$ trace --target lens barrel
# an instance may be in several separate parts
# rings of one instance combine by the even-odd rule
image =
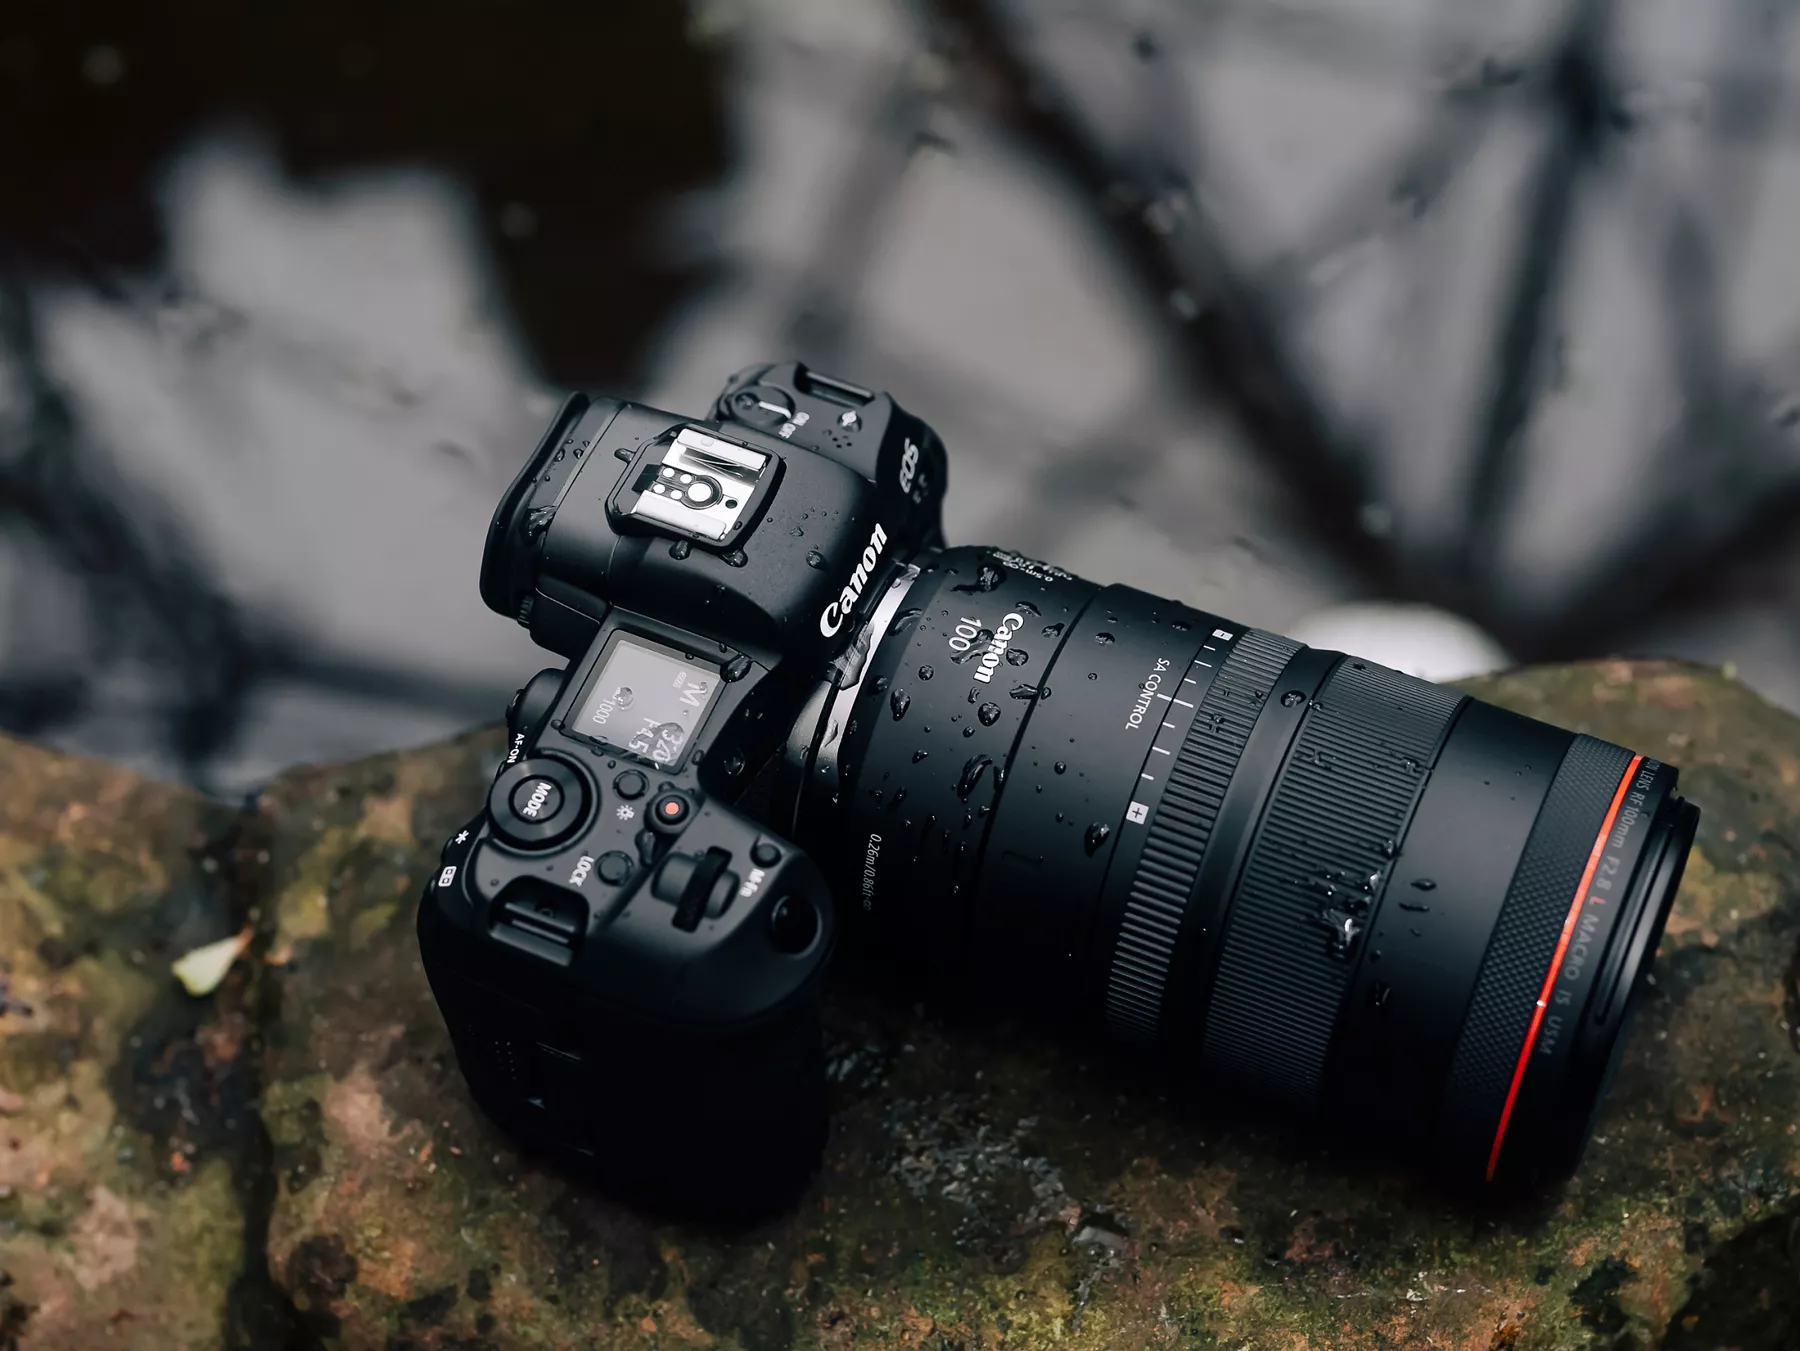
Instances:
[[[1318,650],[1131,589],[1098,585],[1006,552],[968,547],[925,556],[901,607],[884,615],[853,699],[835,701],[813,744],[830,746],[831,775],[807,775],[794,806],[798,832],[883,952],[923,965],[945,982],[972,982],[1103,1021],[1124,1041],[1160,1052],[1180,1081],[1202,1096],[1249,1092],[1291,1111],[1327,1118],[1471,1181],[1514,1184],[1567,1174],[1576,1164],[1678,884],[1699,813],[1675,795],[1675,769],[1600,740],[1555,728],[1351,656]]]

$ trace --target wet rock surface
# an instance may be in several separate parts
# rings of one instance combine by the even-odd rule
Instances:
[[[1459,1208],[1419,1180],[1302,1135],[1175,1111],[1098,1046],[1057,1044],[1018,1029],[957,1023],[840,985],[830,1001],[835,1125],[823,1172],[798,1209],[746,1234],[661,1225],[523,1160],[468,1104],[415,954],[411,907],[443,839],[474,813],[499,750],[498,734],[283,777],[242,817],[105,768],[0,743],[0,921],[9,1005],[0,1019],[1,1346],[460,1348],[543,1347],[1106,1347],[1789,1347],[1800,1330],[1794,1235],[1800,1231],[1800,725],[1719,676],[1681,666],[1617,663],[1524,671],[1474,687],[1493,701],[1669,757],[1706,816],[1655,978],[1584,1167],[1568,1187],[1501,1214]],[[213,997],[189,1000],[166,974],[170,955],[253,924],[252,954]]]

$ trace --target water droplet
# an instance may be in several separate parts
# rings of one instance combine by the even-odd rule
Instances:
[[[1044,626],[1041,632],[1043,637],[1055,637],[1059,635],[1065,627],[1064,623],[1059,621]]]
[[[979,659],[986,654],[988,644],[994,636],[992,630],[984,627],[978,630],[976,637],[969,648],[955,653],[952,658],[954,663],[960,665]]]
[[[953,586],[951,590],[962,593],[984,593],[994,591],[1004,580],[1006,575],[1004,569],[989,563],[983,563],[979,567],[974,581]]]
[[[527,517],[524,534],[527,542],[534,542],[544,535],[552,525],[556,512],[556,506],[539,506],[531,509]]]
[[[1013,699],[1027,700],[1039,697],[1041,691],[1039,686],[1028,683],[1019,683],[1012,687],[1009,693]]]
[[[1410,756],[1403,758],[1402,762],[1403,768],[1410,774],[1415,774],[1419,772],[1421,766],[1418,760]]]
[[[1017,666],[1025,664],[1029,659],[1027,650],[1017,647],[1009,647],[1006,652],[1006,660],[1008,664]]]
[[[1370,986],[1367,997],[1368,1008],[1379,1010],[1385,1008],[1391,995],[1391,988],[1386,982],[1376,981]]]
[[[895,721],[902,719],[906,714],[910,706],[910,696],[906,691],[897,689],[892,694],[889,701],[893,717]]]
[[[1060,759],[1054,764],[1049,767],[1053,769],[1059,774],[1066,774],[1070,767]]]
[[[1098,681],[1098,676],[1097,672],[1089,671],[1087,678],[1091,681]]]
[[[962,735],[966,738],[975,736],[975,727],[971,725],[963,728]]]
[[[671,558],[678,560],[684,560],[689,556],[692,550],[692,544],[690,540],[683,539],[673,542],[668,551]]]
[[[1111,632],[1102,631],[1095,634],[1095,642],[1102,645],[1109,645],[1116,641],[1115,637]]]
[[[972,757],[965,763],[956,785],[956,792],[962,800],[967,801],[983,774],[993,762],[987,755],[977,755]]]
[[[880,788],[872,788],[868,790],[871,798],[878,803],[882,800],[884,793]]]
[[[1419,902],[1401,900],[1398,906],[1403,910],[1418,913],[1427,913],[1430,909],[1429,905]]]
[[[913,607],[901,611],[892,622],[888,631],[889,636],[897,636],[917,623],[922,611],[919,607]]]
[[[809,549],[805,557],[808,565],[815,569],[824,569],[827,565],[827,559],[818,549]]]
[[[1382,841],[1378,846],[1378,851],[1383,858],[1392,859],[1398,857],[1401,851],[1398,841],[1391,837]]]
[[[798,538],[804,536],[804,529],[796,524],[789,532],[791,536]]]
[[[891,812],[897,809],[904,800],[907,795],[907,790],[905,786],[901,786],[895,792],[888,804],[888,810]]]
[[[1282,706],[1293,707],[1305,701],[1306,697],[1302,691],[1291,690],[1284,693],[1281,698]]]
[[[722,555],[723,561],[734,568],[741,568],[747,565],[747,556],[741,548],[735,548]]]
[[[728,682],[735,682],[745,677],[750,671],[752,664],[751,660],[747,655],[739,654],[728,662],[722,670],[723,678]]]
[[[1040,613],[1039,607],[1029,600],[1019,599],[1014,602],[1014,608],[1024,614],[1037,617]]]
[[[924,749],[918,749],[913,754],[912,759],[912,763],[916,764],[927,758],[928,752]]]
[[[1411,886],[1420,891],[1430,891],[1435,889],[1437,885],[1434,879],[1426,878],[1419,878],[1412,881]]]
[[[929,680],[933,678],[935,674],[935,668],[927,663],[918,667],[918,677],[922,680]]]
[[[735,777],[743,771],[746,762],[743,756],[735,750],[727,754],[723,762],[723,770],[728,777]]]
[[[1177,632],[1187,632],[1191,630],[1191,625],[1188,621],[1182,620],[1176,620],[1171,622],[1171,627]]]
[[[1065,820],[1065,813],[1062,811],[1057,811],[1055,818],[1059,824]]]
[[[967,692],[966,702],[972,705],[976,703],[979,697],[979,693],[972,685]]]
[[[993,702],[987,702],[980,705],[977,711],[978,718],[983,725],[991,726],[1001,717],[1001,708]]]
[[[1094,854],[1105,844],[1111,833],[1111,826],[1104,822],[1094,822],[1088,826],[1084,834],[1083,841],[1085,850],[1090,856]]]
[[[886,692],[890,684],[890,679],[884,676],[880,676],[875,678],[870,687],[872,693],[879,695]]]

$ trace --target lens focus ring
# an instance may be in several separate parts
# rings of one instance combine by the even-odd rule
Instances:
[[[1466,696],[1369,663],[1343,659],[1328,678],[1292,743],[1236,888],[1220,947],[1201,1051],[1207,1070],[1256,1082],[1297,1109],[1313,1108],[1339,1011],[1393,852],[1404,835],[1444,736]]]
[[[1209,687],[1168,773],[1163,794],[1149,825],[1115,947],[1106,995],[1107,1017],[1115,1031],[1137,1042],[1152,1039],[1158,1030],[1170,966],[1187,904],[1222,802],[1252,728],[1275,682],[1302,644],[1278,635],[1254,629],[1244,632]]]

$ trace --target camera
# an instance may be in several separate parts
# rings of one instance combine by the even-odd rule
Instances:
[[[1023,1000],[1150,1054],[1188,1097],[1256,1099],[1369,1139],[1477,1187],[1537,1183],[1575,1168],[1674,897],[1699,818],[1667,764],[1340,653],[1320,650],[1125,586],[1102,586],[1003,548],[945,545],[939,516],[949,468],[941,438],[891,398],[788,361],[738,372],[703,419],[592,395],[572,396],[504,496],[488,530],[481,597],[567,662],[534,675],[507,708],[508,748],[480,814],[448,842],[417,913],[423,963],[474,1099],[504,1130],[624,1195],[679,1210],[760,1209],[803,1187],[827,1136],[819,983],[841,936],[908,980]]]

